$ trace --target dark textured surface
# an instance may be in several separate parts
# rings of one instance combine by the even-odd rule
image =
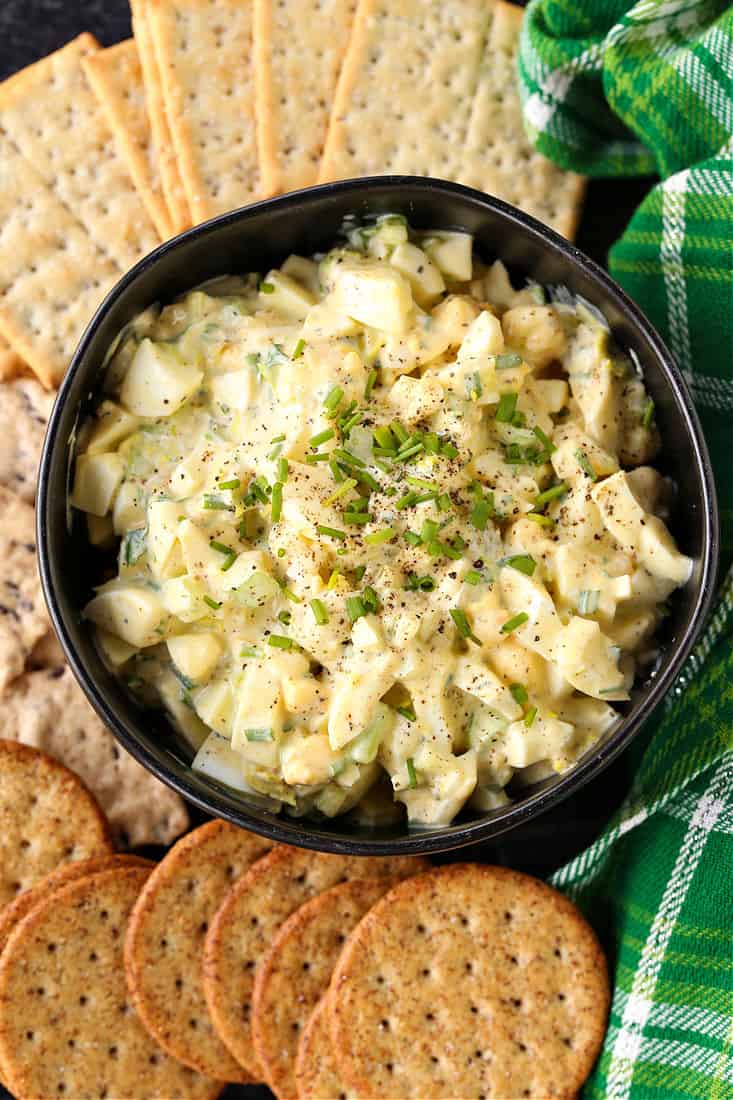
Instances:
[[[599,779],[538,821],[491,846],[478,851],[464,849],[453,858],[476,858],[503,863],[542,874],[557,866],[583,847],[593,838],[619,801],[627,784],[627,764],[625,755]],[[127,0],[89,0],[85,3],[60,0],[0,0],[0,78],[7,76],[64,44],[83,30],[90,31],[106,46],[131,34]],[[603,264],[609,246],[622,231],[631,213],[648,189],[649,181],[593,181],[590,186],[577,243],[581,249]],[[271,1095],[265,1088],[229,1088],[224,1095],[226,1100],[263,1100]],[[0,1097],[8,1095],[0,1089]]]

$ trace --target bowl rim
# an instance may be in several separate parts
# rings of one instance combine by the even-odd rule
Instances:
[[[628,746],[668,692],[699,636],[713,603],[718,569],[719,519],[712,465],[699,419],[684,378],[659,334],[638,307],[602,267],[559,234],[526,213],[496,197],[459,184],[428,177],[385,175],[359,178],[318,185],[260,201],[210,219],[166,241],[128,270],[107,294],[84,331],[63,379],[49,421],[39,468],[36,514],[36,531],[40,577],[51,620],[73,674],[93,707],[124,748],[156,777],[206,813],[223,818],[277,842],[338,854],[365,855],[422,855],[452,850],[495,838],[543,814],[598,776]],[[578,267],[600,288],[645,340],[671,390],[693,448],[700,476],[703,535],[697,594],[686,629],[650,685],[635,715],[620,723],[604,742],[591,748],[579,762],[553,784],[505,807],[498,814],[430,831],[406,832],[404,836],[363,838],[328,833],[308,819],[273,816],[264,820],[250,814],[245,800],[236,809],[223,803],[215,786],[204,796],[189,783],[187,774],[178,775],[158,761],[138,738],[130,735],[78,653],[57,598],[49,552],[49,475],[54,463],[60,461],[66,441],[58,439],[62,412],[77,372],[82,368],[98,327],[114,304],[141,275],[191,240],[202,239],[231,224],[253,219],[273,207],[295,208],[334,193],[353,194],[356,198],[394,188],[451,195],[497,214],[510,228],[515,225],[558,252],[566,264]]]

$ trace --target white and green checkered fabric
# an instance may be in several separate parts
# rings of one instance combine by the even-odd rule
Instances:
[[[723,524],[723,557],[727,566],[733,552],[733,79],[733,4],[722,0],[532,0],[526,15],[519,70],[527,128],[538,149],[563,166],[593,176],[656,174],[661,176],[610,253],[609,270],[646,312],[668,342],[686,378],[703,423],[715,467]],[[733,574],[729,574],[710,623],[661,711],[634,746],[636,783],[619,812],[600,838],[553,879],[587,911],[605,941],[616,977],[610,1024],[602,1055],[583,1096],[601,1100],[733,1100]]]

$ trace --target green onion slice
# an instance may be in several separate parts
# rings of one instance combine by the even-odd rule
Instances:
[[[500,422],[507,423],[511,422],[516,410],[518,395],[515,391],[511,391],[501,395],[495,414],[495,421]]]
[[[287,650],[291,649],[294,643],[292,638],[283,635],[271,634],[268,638],[268,644],[269,646],[283,650]]]
[[[536,567],[536,561],[529,555],[511,555],[501,559],[496,563],[501,566],[511,567],[527,576],[532,576]]]
[[[529,615],[525,612],[521,612],[516,615],[505,622],[499,631],[503,634],[509,634],[521,626],[528,621]]]
[[[315,598],[310,601],[310,606],[314,616],[317,625],[321,626],[326,625],[329,621],[328,611],[324,603],[320,599]]]

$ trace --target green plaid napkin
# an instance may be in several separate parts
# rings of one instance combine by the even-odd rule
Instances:
[[[719,0],[532,0],[526,15],[519,66],[526,125],[537,148],[562,166],[593,176],[658,174],[662,181],[652,189],[609,254],[609,269],[665,336],[690,386],[713,455],[722,513],[724,560],[733,552],[733,40],[733,4]],[[610,1024],[601,1058],[583,1096],[601,1100],[733,1099],[733,575],[727,577],[713,618],[660,713],[634,745],[636,784],[601,838],[553,877],[555,884],[574,897],[591,917],[609,952],[615,985]]]

